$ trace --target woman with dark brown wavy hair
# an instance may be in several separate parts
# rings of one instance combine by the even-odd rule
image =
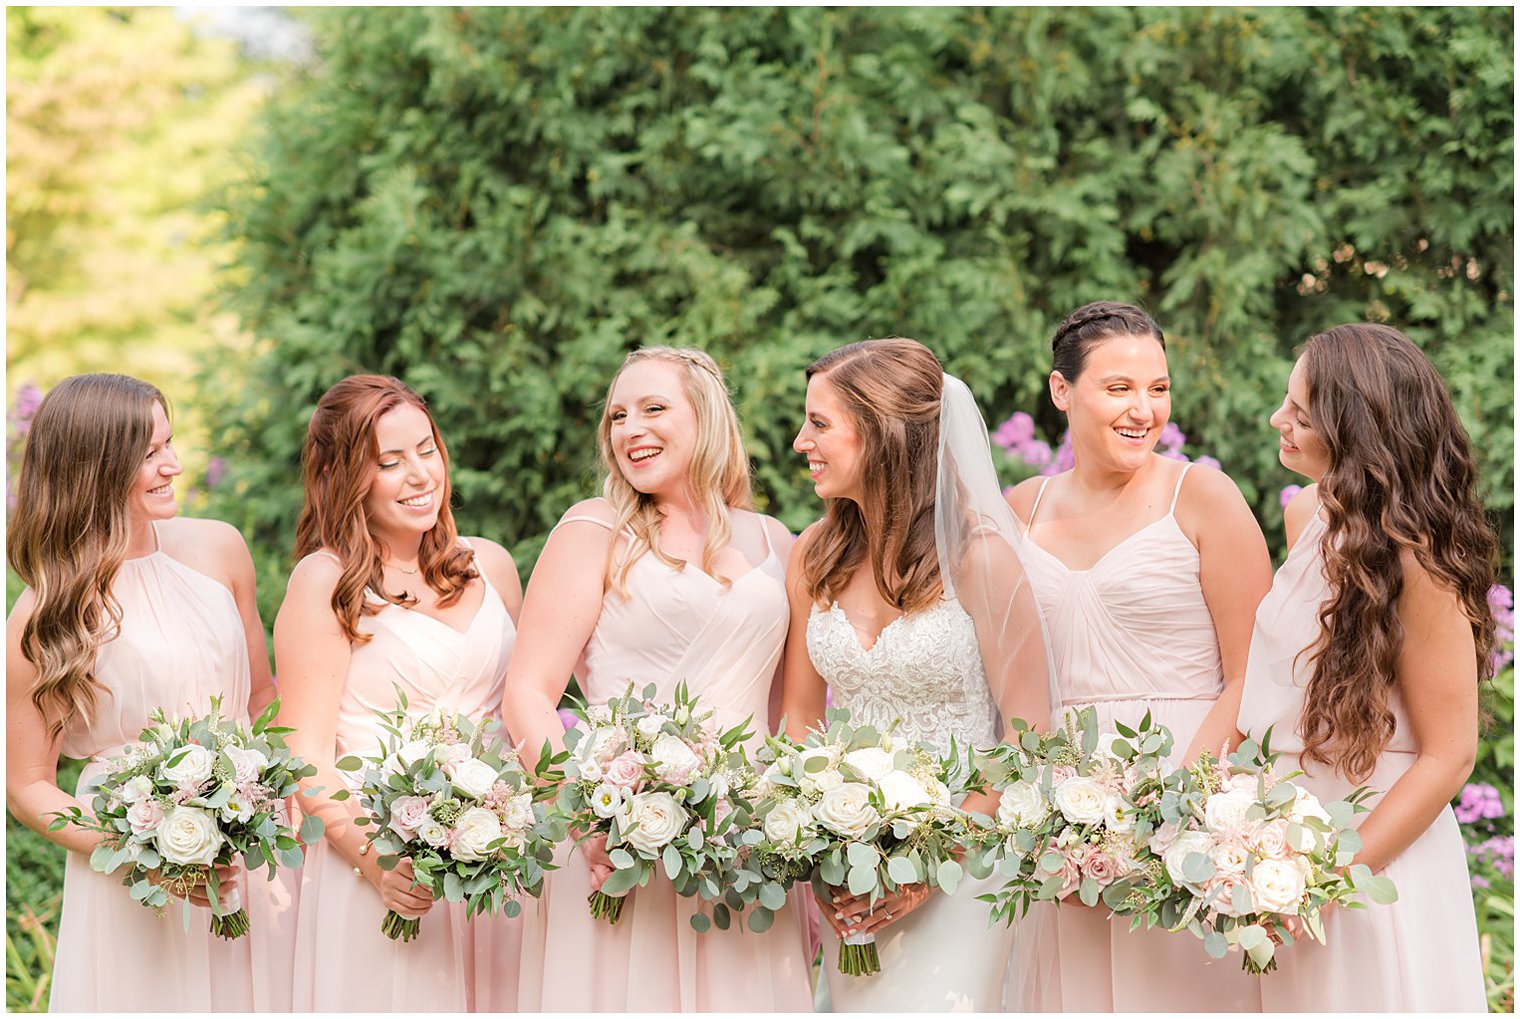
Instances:
[[[1325,920],[1326,945],[1304,940],[1279,954],[1279,971],[1260,983],[1267,1011],[1485,1011],[1486,1002],[1464,845],[1449,803],[1471,772],[1478,739],[1478,683],[1489,675],[1496,630],[1485,597],[1494,580],[1495,538],[1483,516],[1472,452],[1441,377],[1417,347],[1395,328],[1349,323],[1312,337],[1291,373],[1284,402],[1273,416],[1283,465],[1313,481],[1286,508],[1290,551],[1257,615],[1238,719],[1239,729],[1259,737],[1272,726],[1271,748],[1284,754],[1279,768],[1303,767],[1302,784],[1323,801],[1336,800],[1360,784],[1381,792],[1358,826],[1364,844],[1354,860],[1393,880],[1399,893],[1394,905],[1334,911]]]
[[[397,686],[405,692],[412,713],[440,708],[497,719],[522,591],[511,555],[493,541],[458,537],[451,510],[448,452],[424,401],[399,380],[388,376],[360,375],[342,379],[323,395],[310,422],[302,457],[305,503],[297,525],[296,564],[275,624],[274,651],[285,694],[279,721],[292,727],[291,749],[318,768],[300,805],[326,822],[325,837],[307,853],[297,927],[293,1008],[310,1011],[497,1011],[514,1005],[520,923],[502,916],[466,918],[463,904],[439,903],[413,884],[410,859],[384,871],[355,823],[358,799],[334,800],[332,792],[352,785],[354,778],[335,769],[338,757],[372,754],[384,735],[374,711],[395,709]],[[391,941],[380,929],[387,908],[409,917],[428,914],[414,942]]]
[[[179,517],[173,481],[181,472],[164,395],[150,383],[120,374],[84,374],[62,380],[45,397],[28,433],[7,543],[8,562],[27,585],[9,616],[7,634],[7,797],[12,815],[66,852],[61,918],[49,1006],[52,1011],[184,1011],[289,1009],[290,939],[281,935],[280,910],[290,904],[285,880],[247,882],[240,866],[219,868],[221,887],[241,895],[253,919],[249,936],[229,942],[210,935],[205,885],[187,893],[197,915],[191,923],[156,916],[127,895],[117,876],[93,872],[88,861],[99,836],[75,827],[48,831],[52,813],[72,807],[88,808],[87,784],[145,728],[155,707],[181,716],[206,714],[215,695],[227,717],[247,722],[275,697],[256,602],[253,564],[241,535],[225,522]],[[58,787],[59,756],[89,760],[72,792]]]

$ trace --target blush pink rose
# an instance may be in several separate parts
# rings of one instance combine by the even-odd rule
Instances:
[[[630,749],[612,760],[604,772],[604,781],[618,787],[636,791],[644,779],[644,767],[647,760],[643,754]]]
[[[421,796],[405,796],[393,801],[388,827],[405,840],[410,840],[418,828],[427,817],[430,798]]]
[[[458,742],[444,744],[434,748],[434,760],[445,773],[452,777],[454,767],[470,759],[472,755],[468,744]]]
[[[126,815],[134,834],[140,835],[155,829],[165,816],[162,806],[151,797],[145,797],[132,804],[128,809]]]
[[[1287,839],[1288,820],[1279,818],[1266,823],[1256,832],[1254,840],[1255,850],[1261,857],[1271,859],[1286,859],[1291,855]]]
[[[1100,851],[1094,851],[1087,856],[1081,867],[1083,876],[1090,878],[1101,888],[1112,884],[1120,875],[1120,864],[1114,857],[1107,853]]]

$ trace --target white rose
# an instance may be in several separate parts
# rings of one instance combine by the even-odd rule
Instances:
[[[1117,732],[1103,732],[1099,734],[1093,754],[1095,758],[1114,761],[1121,759],[1114,749],[1113,745],[1122,738]]]
[[[1211,831],[1226,835],[1239,832],[1248,825],[1247,812],[1257,803],[1254,793],[1250,794],[1234,789],[1210,795],[1205,803],[1205,823]]]
[[[1104,809],[1108,794],[1098,782],[1088,777],[1076,776],[1061,783],[1054,788],[1052,796],[1055,807],[1073,824],[1094,824],[1104,819]]]
[[[757,792],[759,796],[773,795],[777,789],[782,787],[777,780],[784,775],[778,762],[772,762],[765,770],[760,777],[757,788]]]
[[[1249,854],[1243,845],[1233,842],[1224,842],[1215,846],[1210,854],[1218,874],[1231,875],[1240,875],[1244,873]]]
[[[450,850],[453,859],[470,862],[486,859],[494,851],[489,848],[492,843],[502,838],[502,828],[499,820],[493,812],[482,807],[470,807],[464,811],[455,824],[453,841]]]
[[[813,808],[816,819],[824,826],[846,837],[858,837],[879,821],[879,813],[869,803],[869,787],[861,783],[847,782],[824,793],[817,805]]]
[[[669,720],[667,716],[657,713],[644,716],[637,721],[636,728],[643,735],[653,737],[660,733],[662,726]]]
[[[522,793],[509,800],[502,812],[504,828],[513,831],[524,831],[532,827],[536,819],[533,810],[533,796],[529,793]]]
[[[763,831],[767,839],[777,843],[794,843],[811,821],[811,813],[805,805],[794,799],[780,800],[765,818],[763,825]]]
[[[610,818],[617,814],[623,806],[622,788],[602,782],[593,792],[591,799],[592,810],[599,818]]]
[[[1301,822],[1306,818],[1312,817],[1329,824],[1331,819],[1315,795],[1302,787],[1295,785],[1295,800],[1289,809],[1290,817],[1293,821]]]
[[[1257,909],[1273,912],[1296,914],[1305,890],[1305,879],[1302,871],[1291,862],[1280,860],[1263,860],[1256,865],[1248,882]]]
[[[447,844],[449,836],[449,829],[436,819],[429,816],[419,824],[416,830],[417,837],[427,845],[433,848],[442,848]]]
[[[884,803],[889,809],[904,810],[930,803],[929,793],[917,779],[905,772],[898,770],[893,770],[880,778],[878,784],[883,796]]]
[[[399,774],[405,772],[410,765],[423,758],[430,749],[430,745],[423,740],[410,740],[403,743],[384,761],[384,769],[391,774]]]
[[[1184,831],[1175,838],[1163,855],[1163,862],[1171,879],[1179,885],[1188,882],[1183,872],[1183,865],[1189,855],[1196,852],[1209,857],[1215,843],[1206,833],[1195,831]]]
[[[604,769],[595,757],[580,760],[577,764],[580,779],[591,782],[599,782],[604,774]]]
[[[877,782],[894,768],[892,755],[877,747],[866,747],[844,754],[843,761],[866,779]]]
[[[121,797],[127,804],[133,804],[153,794],[154,787],[151,779],[143,775],[138,775],[127,781],[121,788]]]
[[[1023,828],[1032,828],[1042,823],[1050,813],[1050,807],[1038,785],[1027,780],[1019,780],[1003,790],[997,813],[999,822],[1010,827]]]
[[[588,749],[589,756],[603,766],[619,754],[626,744],[625,734],[621,727],[606,726],[597,729],[589,740],[583,743]]]
[[[1232,776],[1227,785],[1228,789],[1248,794],[1255,798],[1258,790],[1258,778],[1256,774],[1245,773]],[[1271,789],[1270,781],[1266,788]]]
[[[213,815],[204,809],[178,805],[166,816],[157,829],[156,840],[159,852],[166,861],[182,865],[212,865],[223,840]]]
[[[472,758],[454,766],[451,782],[455,790],[474,799],[483,799],[497,780],[496,769],[482,761]]]
[[[1133,831],[1135,826],[1136,812],[1122,797],[1110,795],[1105,802],[1104,811],[1105,826],[1111,831],[1119,833],[1128,833]]]
[[[816,747],[804,750],[797,756],[800,771],[807,772],[806,766],[810,761],[821,759],[825,762],[825,770],[836,768],[838,762],[833,747]]]
[[[932,803],[943,806],[949,806],[953,798],[948,787],[938,779],[930,779],[925,785]]]
[[[258,780],[269,763],[268,758],[260,750],[227,745],[224,751],[234,765],[236,781],[239,785],[245,785]]]
[[[473,758],[468,743],[455,743],[438,745],[434,747],[434,761],[449,775],[457,765]]]
[[[661,780],[683,785],[701,768],[701,761],[681,737],[666,733],[658,736],[651,748],[650,754],[657,774]]]
[[[629,804],[629,818],[637,826],[627,834],[626,841],[642,852],[654,852],[672,841],[685,827],[688,817],[686,812],[670,793],[663,792],[651,792],[634,795]]]
[[[159,775],[167,781],[182,787],[196,787],[211,777],[216,755],[205,747],[195,744],[190,744],[168,756],[172,759],[177,754],[178,758],[172,766],[166,761],[159,766]]]
[[[829,769],[810,776],[811,780],[815,788],[821,793],[836,789],[844,783],[844,776],[837,770]]]

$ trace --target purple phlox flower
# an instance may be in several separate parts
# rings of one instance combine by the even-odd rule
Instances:
[[[1051,462],[1053,453],[1048,443],[1038,439],[1030,439],[1020,444],[1017,451],[1026,465],[1031,467],[1042,468]]]
[[[1496,674],[1510,665],[1514,660],[1514,652],[1511,646],[1502,646],[1491,655],[1492,672]]]
[[[1459,801],[1454,807],[1454,812],[1459,823],[1470,824],[1481,819],[1497,819],[1505,816],[1505,810],[1500,793],[1495,787],[1487,783],[1471,783],[1464,786],[1460,794]]]
[[[1215,470],[1222,470],[1222,466],[1221,462],[1211,456],[1205,455],[1201,455],[1196,458],[1195,462],[1199,464]]]
[[[1056,450],[1052,459],[1040,472],[1043,476],[1053,476],[1072,469],[1075,465],[1074,452],[1068,430],[1062,437],[1061,442]]]
[[[991,437],[993,442],[1010,451],[1034,438],[1035,424],[1031,415],[1022,411],[1015,412],[995,430]]]
[[[1169,421],[1163,428],[1157,444],[1163,452],[1180,452],[1181,448],[1186,442],[1187,438],[1178,425]]]
[[[1290,484],[1282,489],[1280,495],[1280,505],[1285,508],[1292,499],[1302,490],[1302,486],[1295,484]]]
[[[227,463],[224,457],[218,456],[212,456],[207,465],[204,478],[204,484],[207,489],[212,489],[218,486],[227,474]]]
[[[1477,846],[1470,847],[1469,852],[1481,862],[1489,862],[1499,874],[1506,878],[1512,878],[1514,869],[1513,848],[1514,836],[1493,836]]]
[[[558,708],[557,713],[566,731],[576,727],[580,722],[579,718],[569,709],[563,708]]]
[[[12,406],[12,416],[17,432],[21,435],[27,434],[31,421],[43,400],[43,391],[32,382],[25,382],[18,390]]]
[[[1487,599],[1491,610],[1497,615],[1502,611],[1513,611],[1513,593],[1508,587],[1502,584],[1496,584],[1491,586],[1487,594]]]

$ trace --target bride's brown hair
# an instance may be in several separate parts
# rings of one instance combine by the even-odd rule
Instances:
[[[1378,324],[1346,324],[1312,337],[1304,351],[1310,423],[1327,444],[1329,465],[1318,487],[1328,524],[1324,545],[1325,571],[1331,594],[1319,611],[1321,639],[1307,650],[1313,661],[1301,724],[1305,758],[1331,766],[1353,781],[1369,776],[1395,729],[1395,719],[1389,704],[1404,634],[1396,609],[1404,584],[1399,553],[1408,548],[1437,583],[1455,593],[1473,631],[1479,679],[1490,676],[1496,629],[1486,598],[1495,577],[1496,540],[1478,497],[1476,469],[1469,442],[1441,377],[1420,350],[1398,330]]]
[[[343,568],[331,598],[332,608],[351,643],[366,643],[370,637],[358,629],[359,618],[379,610],[365,599],[366,587],[399,606],[412,604],[417,598],[385,592],[380,548],[369,529],[363,505],[378,469],[379,449],[375,426],[382,414],[407,403],[427,415],[434,442],[444,465],[444,480],[436,497],[439,508],[435,525],[424,535],[419,552],[419,571],[426,584],[440,595],[439,606],[455,604],[476,572],[471,551],[459,546],[450,503],[452,492],[447,449],[425,402],[398,378],[376,375],[353,375],[339,381],[322,395],[310,422],[302,454],[304,504],[297,526],[295,555],[298,559],[325,547],[337,555]]]
[[[933,353],[917,340],[901,337],[852,343],[820,358],[807,367],[806,377],[824,376],[840,398],[861,440],[862,503],[842,498],[829,499],[824,516],[803,557],[803,578],[808,595],[821,605],[833,602],[863,561],[869,562],[881,598],[905,613],[929,607],[943,592],[936,547],[934,517],[943,368]]]

